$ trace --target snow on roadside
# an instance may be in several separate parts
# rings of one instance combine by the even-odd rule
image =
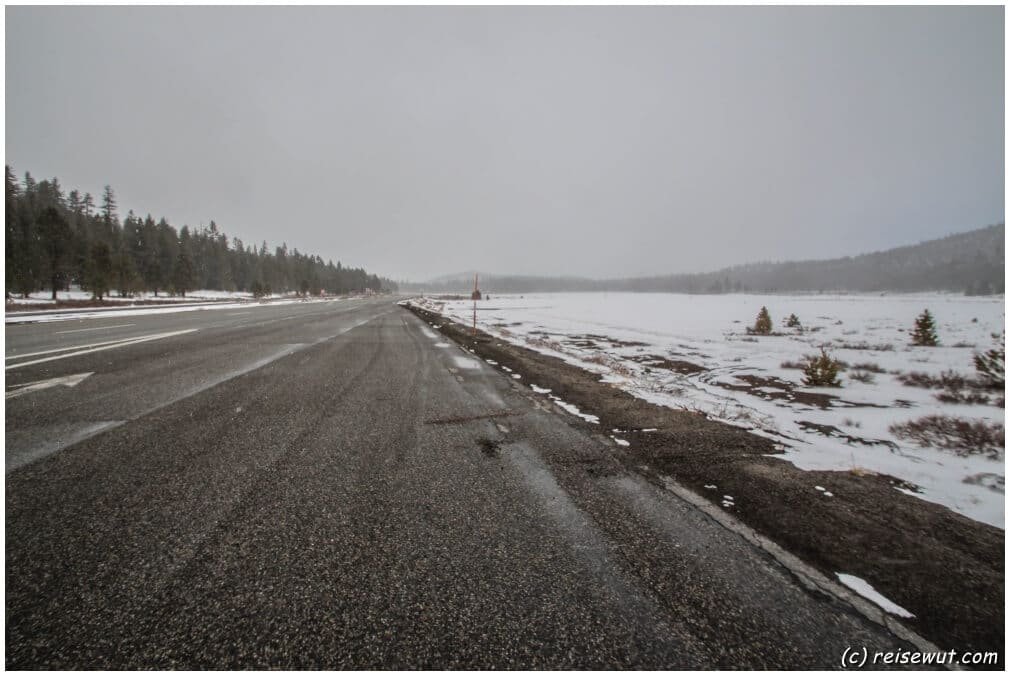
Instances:
[[[774,440],[785,453],[780,456],[803,469],[887,474],[900,480],[895,489],[947,506],[971,518],[1003,528],[1005,462],[980,455],[961,457],[940,449],[923,448],[892,435],[889,426],[935,413],[1004,424],[1004,410],[997,406],[940,403],[935,390],[904,385],[896,376],[913,371],[937,375],[948,370],[973,375],[973,353],[989,348],[1004,325],[1004,297],[968,297],[950,294],[851,295],[714,295],[585,293],[500,296],[478,303],[479,328],[496,337],[556,357],[594,373],[634,395],[660,405],[700,412]],[[802,371],[782,365],[799,361],[825,344],[833,356],[850,364],[841,375],[843,388],[814,388],[802,386]],[[928,307],[937,319],[941,347],[910,347],[908,333],[917,315]],[[473,302],[414,299],[413,303],[469,325],[472,320]],[[778,336],[750,337],[746,332],[762,306],[769,307]],[[804,332],[785,328],[782,321],[791,313],[798,314]],[[871,370],[869,383],[851,378],[856,370]]]
[[[175,305],[127,305],[123,307],[111,307],[54,310],[24,311],[5,315],[5,324],[28,323],[40,323],[112,317],[120,317],[188,312],[194,311],[247,309],[257,307],[283,305],[298,303],[332,302],[344,299],[336,297],[328,297],[309,299],[303,299],[291,297],[278,298],[262,304],[248,302],[215,302],[193,303],[194,298],[187,297],[188,303]],[[126,299],[134,303],[136,299]]]
[[[163,292],[157,296],[150,292],[137,293],[130,297],[125,298],[112,294],[107,295],[104,300],[110,303],[120,303],[127,304],[150,301],[190,303],[195,301],[241,299],[250,300],[254,298],[252,293],[248,292],[209,290],[197,290],[187,293],[186,297],[176,296],[171,296]],[[59,301],[90,301],[93,297],[90,291],[84,291],[75,287],[65,291],[57,291],[57,301],[53,301],[51,291],[32,292],[26,299],[20,296],[13,296],[6,301],[6,305],[43,305],[54,304]],[[275,294],[266,298],[282,298]]]
[[[861,578],[850,574],[836,573],[841,583],[861,596],[872,602],[888,613],[904,618],[914,618],[915,615],[888,599],[877,591],[867,582]]]

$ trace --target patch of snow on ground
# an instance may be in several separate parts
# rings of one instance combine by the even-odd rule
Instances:
[[[973,519],[1004,528],[1004,461],[977,455],[962,458],[942,449],[921,448],[890,433],[889,426],[933,414],[947,414],[1004,424],[1005,410],[995,405],[942,404],[935,397],[937,390],[905,386],[896,375],[916,371],[937,375],[949,369],[968,376],[974,375],[973,355],[994,345],[991,334],[1004,330],[1004,297],[969,297],[954,294],[810,295],[577,293],[495,297],[492,303],[478,302],[478,327],[496,338],[554,356],[593,373],[633,395],[659,405],[699,412],[773,440],[785,453],[779,456],[806,470],[873,472],[893,476],[918,488],[911,494],[946,506]],[[802,371],[781,366],[818,352],[822,345],[850,367],[841,373],[842,388],[813,388],[802,385]],[[910,347],[910,331],[916,317],[927,307],[936,318],[941,347]],[[412,303],[466,324],[472,320],[473,302],[415,299]],[[745,333],[762,306],[769,308],[777,336],[752,337]],[[861,363],[879,370],[868,384],[850,377]],[[785,327],[783,319],[796,312],[803,326],[802,333]],[[824,408],[816,403],[819,396],[835,397]]]
[[[568,403],[553,395],[549,395],[553,402],[566,411],[591,423],[595,424],[599,424],[599,419],[597,416],[581,412],[577,406]]]
[[[861,596],[871,601],[887,612],[900,617],[907,618],[913,618],[916,616],[888,599],[874,589],[871,585],[861,578],[852,575],[840,573],[835,573],[842,584],[851,589]]]
[[[454,363],[458,368],[469,369],[477,369],[481,366],[478,361],[462,356],[453,356],[452,358]]]

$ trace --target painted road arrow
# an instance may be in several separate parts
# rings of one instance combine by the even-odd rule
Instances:
[[[5,399],[13,398],[28,393],[62,385],[68,387],[74,387],[82,382],[95,372],[87,372],[33,382],[17,386],[13,389],[5,393]]]

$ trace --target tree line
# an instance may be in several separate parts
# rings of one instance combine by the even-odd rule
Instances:
[[[142,219],[131,210],[120,221],[114,189],[106,185],[97,203],[92,194],[73,190],[65,194],[57,178],[36,181],[27,171],[19,182],[8,164],[6,168],[5,205],[6,293],[25,295],[49,288],[55,301],[57,292],[76,285],[100,300],[114,291],[124,297],[140,292],[182,295],[197,289],[251,292],[257,296],[291,292],[307,294],[395,291],[395,283],[359,268],[351,268],[288,248],[285,243],[270,252],[265,241],[257,247],[229,237],[213,222],[196,230],[184,225],[178,230],[163,218],[157,221],[149,214]]]

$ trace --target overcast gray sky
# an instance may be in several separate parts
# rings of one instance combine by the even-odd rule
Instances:
[[[393,277],[419,280],[460,270],[606,277],[707,270],[742,262],[849,255],[909,243],[1002,221],[1004,209],[1003,7],[961,8],[689,8],[153,8],[7,7],[6,12],[6,161],[16,168],[97,194],[109,182],[119,195],[121,208],[165,217],[176,226],[215,222],[248,243],[268,240]]]

